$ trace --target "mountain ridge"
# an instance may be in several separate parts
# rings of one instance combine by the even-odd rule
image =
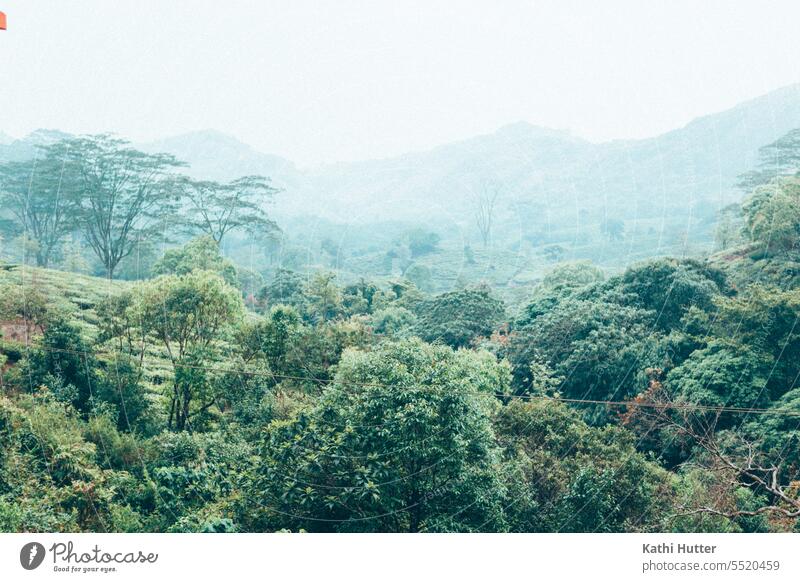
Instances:
[[[245,174],[266,174],[285,193],[277,198],[278,214],[316,214],[328,219],[349,221],[359,214],[364,218],[419,218],[421,214],[451,215],[453,223],[464,219],[464,201],[479,195],[489,182],[502,189],[503,211],[508,215],[520,201],[537,204],[552,213],[589,212],[634,217],[684,211],[699,203],[720,207],[742,196],[734,190],[735,176],[755,166],[758,148],[800,125],[800,84],[791,84],[713,114],[697,117],[683,126],[655,136],[639,139],[622,139],[593,143],[566,130],[536,126],[524,121],[507,124],[492,132],[386,158],[327,164],[311,168],[299,168],[287,158],[263,152],[229,134],[213,129],[191,131],[136,145],[146,151],[166,151],[190,163],[189,173],[203,179],[228,180]],[[0,159],[29,154],[37,143],[65,134],[49,130],[39,130],[26,137],[0,146]],[[561,208],[566,196],[570,209]]]

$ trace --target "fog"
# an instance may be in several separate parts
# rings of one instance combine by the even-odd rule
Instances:
[[[458,4],[421,2],[168,2],[140,0],[69,2],[8,0],[1,6],[8,16],[9,29],[0,35],[0,66],[5,80],[0,95],[1,131],[18,138],[42,126],[74,133],[112,131],[141,142],[209,127],[233,135],[261,151],[281,156],[303,166],[335,161],[385,158],[495,131],[503,125],[519,121],[568,131],[591,141],[652,136],[684,125],[696,117],[726,108],[800,79],[796,50],[796,25],[800,12],[797,2],[738,3],[736,12],[725,2],[462,2]]]

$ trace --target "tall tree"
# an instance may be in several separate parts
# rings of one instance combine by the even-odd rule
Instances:
[[[725,250],[737,244],[741,243],[742,219],[742,212],[740,204],[730,204],[720,210],[717,214],[718,220],[714,235],[716,245],[719,250]]]
[[[237,229],[245,229],[251,232],[261,234],[271,234],[278,230],[276,223],[269,218],[264,207],[279,190],[271,186],[268,178],[256,175],[242,177],[225,184],[212,181],[185,180],[184,191],[190,203],[190,212],[189,223],[190,227],[210,236],[219,244],[227,233]]]
[[[414,339],[384,344],[370,351],[349,350],[344,353],[333,382],[316,404],[288,421],[273,424],[265,432],[250,491],[243,497],[249,505],[246,517],[256,529],[288,528],[342,532],[365,531],[413,532],[426,531],[495,531],[504,529],[502,489],[498,474],[499,457],[489,417],[496,404],[491,395],[508,385],[508,368],[486,353],[456,351]]]
[[[484,247],[488,246],[491,239],[491,233],[493,222],[495,206],[500,193],[500,189],[498,185],[492,182],[484,182],[483,186],[473,196],[475,208],[475,219]]]
[[[474,289],[463,289],[445,293],[423,302],[417,308],[418,320],[416,329],[418,336],[427,341],[444,343],[454,348],[467,347],[478,338],[487,337],[496,329],[505,318],[505,306],[502,301],[492,296],[489,289],[484,286]]]
[[[216,273],[232,286],[238,285],[237,276],[237,268],[231,261],[223,257],[217,243],[206,234],[189,241],[180,248],[168,249],[160,259],[153,265],[152,272],[155,275],[169,274],[184,275],[196,270],[206,270]]]
[[[75,227],[74,220],[77,208],[75,181],[76,177],[75,167],[70,158],[68,144],[60,142],[41,147],[34,158],[24,161],[9,162],[0,166],[0,203],[13,214],[17,224],[12,225],[35,241],[35,254],[37,265],[45,267],[50,263],[55,252],[62,241]]]
[[[180,196],[172,170],[183,165],[173,155],[144,153],[129,146],[129,142],[104,134],[71,139],[66,143],[77,166],[81,196],[81,225],[89,245],[106,270],[107,277],[111,279],[118,264],[133,251],[139,241],[151,239],[158,236],[164,225],[164,220],[173,215],[179,201]]]
[[[409,231],[405,236],[407,239],[409,249],[413,258],[419,257],[436,251],[441,238],[439,234],[433,232],[421,227],[417,227]]]
[[[162,344],[173,366],[173,384],[170,392],[169,428],[181,431],[189,427],[190,419],[211,407],[216,401],[206,367],[207,361],[218,356],[220,338],[241,316],[243,309],[240,294],[216,275],[207,271],[195,271],[183,276],[162,276],[141,285],[134,301],[131,320],[141,322],[143,336],[152,335]]]
[[[624,234],[625,224],[622,220],[614,218],[606,218],[603,222],[601,226],[603,233],[607,236],[610,241],[619,241],[624,239]]]
[[[780,178],[762,186],[757,187],[743,205],[745,231],[753,241],[771,253],[790,252],[796,249],[800,243],[800,178]]]

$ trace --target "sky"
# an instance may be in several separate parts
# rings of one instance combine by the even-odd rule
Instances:
[[[0,0],[0,8],[8,17],[8,31],[0,31],[0,131],[18,138],[40,127],[79,133],[111,131],[138,142],[209,128],[228,133],[262,151],[282,156],[303,165],[388,157],[486,133],[517,120],[568,131],[592,141],[648,137],[685,125],[693,118],[720,110],[800,80],[797,26],[800,4],[796,1],[622,1],[582,2],[401,0],[337,1],[135,0]]]

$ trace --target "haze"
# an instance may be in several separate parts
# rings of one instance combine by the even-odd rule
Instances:
[[[505,124],[521,120],[565,130],[594,141],[652,136],[800,79],[796,30],[800,9],[796,2],[738,3],[734,13],[725,2],[437,2],[227,2],[93,1],[73,2],[4,0],[0,6],[8,16],[8,31],[0,33],[0,67],[2,78],[0,131],[18,137],[43,126],[76,133],[114,131],[139,142],[210,127],[229,133],[265,152],[279,154],[302,165],[390,156],[492,131]]]

